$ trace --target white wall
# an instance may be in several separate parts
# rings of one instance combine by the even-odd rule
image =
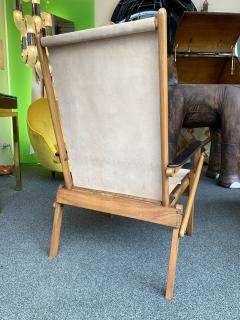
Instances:
[[[120,0],[95,0],[95,26],[100,26],[104,25],[109,24],[110,20],[112,14],[114,9],[119,1]],[[209,4],[209,11],[222,12],[240,12],[240,0],[208,0]],[[193,2],[199,11],[202,7],[202,3],[203,5],[204,0],[193,0]]]
[[[95,0],[95,26],[102,26],[110,23],[110,20],[113,12],[115,8],[119,1],[120,0]]]
[[[3,93],[8,94],[10,91],[7,56],[7,32],[5,14],[6,6],[5,0],[0,0],[0,38],[3,42],[4,61],[4,65],[5,69],[0,71],[0,92]],[[0,118],[0,145],[5,144],[12,144],[12,134],[11,119],[7,118]],[[10,164],[12,160],[12,156],[9,148],[3,149],[0,147],[0,164]]]

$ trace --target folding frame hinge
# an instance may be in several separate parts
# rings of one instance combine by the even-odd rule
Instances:
[[[183,205],[177,204],[176,207],[177,214],[183,215]]]
[[[61,163],[60,158],[59,152],[56,152],[54,156],[53,161],[55,163]],[[65,157],[64,161],[68,161],[69,160],[68,157],[67,150],[66,152],[66,159]]]

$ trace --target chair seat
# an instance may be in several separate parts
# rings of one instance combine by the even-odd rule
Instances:
[[[190,171],[189,169],[180,169],[174,176],[169,178],[169,194],[171,194],[171,192],[175,189],[177,185],[181,184],[182,181]]]

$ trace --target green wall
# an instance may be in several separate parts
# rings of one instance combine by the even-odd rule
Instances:
[[[12,16],[12,0],[7,0],[6,13],[7,19],[9,59],[9,70],[10,86],[11,94],[17,96],[18,100],[19,124],[21,159],[23,163],[31,162],[35,162],[35,157],[30,155],[29,139],[28,136],[26,122],[26,118],[27,106],[29,106],[31,102],[31,90],[32,74],[31,69],[26,67],[21,61],[20,34],[16,28]]]
[[[57,16],[73,21],[75,26],[75,30],[80,30],[89,28],[94,27],[94,0],[41,0],[41,8]]]
[[[8,70],[7,49],[7,34],[5,14],[5,0],[0,0],[0,39],[2,42],[3,47],[4,69],[0,71],[0,92],[8,94],[9,92]],[[12,139],[11,120],[10,118],[0,117],[0,143],[12,144]],[[0,164],[6,165],[12,163],[12,152],[10,148],[3,148],[5,149],[0,148]]]
[[[36,159],[35,156],[30,154],[30,143],[27,130],[26,119],[28,107],[31,102],[32,72],[32,70],[26,66],[21,61],[20,34],[15,25],[12,16],[12,0],[6,0],[8,36],[9,58],[9,67],[11,94],[18,97],[19,126],[20,134],[21,162],[24,163],[36,163]],[[90,28],[94,26],[94,0],[41,0],[41,9],[66,19],[73,21],[75,26],[76,30]],[[24,3],[24,13],[26,14],[30,13],[31,3]]]

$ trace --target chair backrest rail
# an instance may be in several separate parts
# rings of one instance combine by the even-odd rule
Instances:
[[[41,42],[41,36],[37,34],[36,40],[38,51],[39,58],[41,65],[43,76],[46,91],[50,109],[53,125],[57,143],[59,154],[60,159],[63,171],[65,185],[67,189],[72,189],[73,185],[71,174],[69,169],[68,158],[65,144],[62,131],[58,113],[54,91],[50,72],[46,50],[42,47]]]
[[[43,37],[41,40],[42,47],[49,47],[47,48],[53,47],[76,44],[78,43],[99,40],[114,38],[130,35],[154,31],[157,27],[155,21],[157,20],[154,18],[150,18],[143,20],[139,21],[135,21],[113,25],[104,26],[96,28],[63,34],[52,36]]]
[[[161,132],[161,159],[162,181],[162,200],[163,206],[169,206],[169,181],[166,172],[167,167],[169,159],[168,158],[168,79],[167,46],[167,17],[165,11],[160,9],[158,15],[158,33],[159,55],[159,72],[160,82],[159,80],[160,88],[160,110]]]

